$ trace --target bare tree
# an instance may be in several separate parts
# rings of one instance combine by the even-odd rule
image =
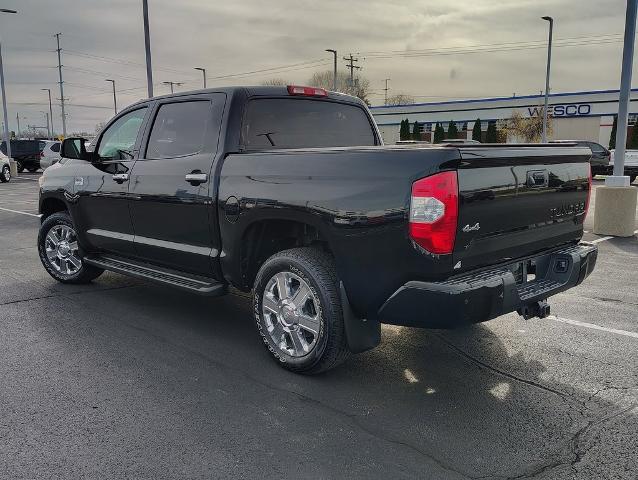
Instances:
[[[342,72],[338,72],[337,79],[337,91],[358,97],[368,104],[370,103],[368,98],[371,92],[371,88],[369,80],[363,77],[359,76],[354,77],[354,81],[351,85],[349,74]],[[307,82],[311,86],[323,88],[328,90],[332,90],[333,84],[333,70],[327,70],[320,72],[315,72]]]
[[[402,105],[409,105],[415,103],[415,98],[409,95],[405,94],[396,94],[391,96],[387,100],[387,105],[393,105],[391,106]]]
[[[542,139],[543,123],[542,107],[537,114],[529,117],[525,117],[518,111],[514,111],[509,119],[502,124],[501,129],[506,134],[508,138],[512,139],[521,140],[529,143],[538,142]],[[548,116],[547,133],[549,137],[553,132],[553,123]]]
[[[282,78],[271,78],[273,79],[268,79],[262,82],[261,81],[261,85],[266,86],[282,86],[289,85],[292,83]]]

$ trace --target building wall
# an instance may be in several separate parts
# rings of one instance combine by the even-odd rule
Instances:
[[[600,137],[600,117],[577,117],[573,118],[557,118],[553,119],[553,134],[550,139],[561,140],[581,139],[585,140],[598,141]]]

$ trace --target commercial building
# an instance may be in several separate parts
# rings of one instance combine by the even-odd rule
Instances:
[[[484,137],[489,123],[510,118],[515,110],[525,117],[541,113],[544,100],[544,95],[532,95],[436,102],[394,106],[381,106],[371,107],[371,111],[379,127],[385,143],[392,144],[399,140],[400,121],[408,119],[412,131],[414,122],[418,122],[423,140],[432,141],[433,131],[437,122],[441,124],[447,132],[449,122],[454,121],[459,132],[457,138],[471,138],[475,121],[480,118]],[[548,111],[552,118],[553,132],[549,139],[578,139],[594,141],[608,147],[614,117],[618,111],[619,90],[601,90],[550,94]],[[638,89],[633,89],[631,93],[629,132],[638,119]]]

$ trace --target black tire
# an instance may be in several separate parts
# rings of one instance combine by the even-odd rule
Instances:
[[[11,178],[11,175],[10,166],[5,164],[0,172],[0,182],[4,183],[9,182]]]
[[[347,344],[336,270],[331,256],[317,249],[311,248],[295,248],[280,252],[270,257],[261,267],[255,280],[253,291],[253,304],[254,314],[260,336],[274,359],[283,367],[294,372],[309,374],[316,374],[332,369],[346,360],[350,354]],[[290,272],[302,279],[308,286],[319,304],[315,311],[319,324],[319,330],[313,348],[303,356],[292,356],[282,350],[273,340],[268,331],[268,326],[262,310],[263,301],[267,286],[272,278],[280,272]]]
[[[20,173],[21,173],[24,171],[25,167],[22,161],[20,160],[16,160],[17,171]]]
[[[636,174],[632,174],[631,176],[630,174],[630,184],[634,184],[633,183],[637,177],[637,175]]]
[[[39,166],[31,165],[27,167],[27,170],[32,173],[34,173],[38,171],[40,167]]]
[[[60,226],[67,226],[74,230],[74,226],[70,215],[66,212],[59,212],[51,215],[44,220],[40,228],[38,236],[38,251],[41,262],[48,273],[55,279],[62,283],[71,284],[85,284],[90,282],[103,273],[103,270],[86,264],[81,261],[81,266],[77,271],[70,274],[65,273],[57,269],[47,255],[46,247],[47,235],[54,228]],[[82,254],[81,249],[77,250],[81,260]]]

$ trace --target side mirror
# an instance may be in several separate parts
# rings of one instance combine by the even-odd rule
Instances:
[[[91,156],[87,151],[85,147],[86,139],[79,137],[72,137],[66,139],[62,142],[61,151],[61,157],[70,159],[91,160]]]

